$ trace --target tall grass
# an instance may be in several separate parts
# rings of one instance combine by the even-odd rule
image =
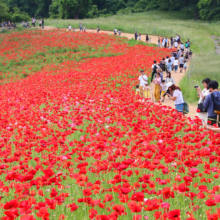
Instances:
[[[69,24],[74,28],[78,28],[80,21],[88,29],[96,29],[98,25],[101,30],[106,30],[113,31],[115,27],[119,29],[123,32],[132,33],[138,30],[138,33],[156,35],[168,37],[175,36],[176,34],[180,34],[184,40],[190,39],[192,43],[191,49],[196,56],[193,59],[193,65],[190,72],[190,79],[188,79],[188,72],[180,84],[187,101],[192,102],[196,101],[198,99],[195,92],[194,84],[200,84],[203,79],[208,77],[214,80],[220,81],[220,57],[216,55],[214,42],[210,35],[220,36],[220,22],[210,23],[212,22],[196,21],[188,18],[188,16],[177,12],[149,11],[151,12],[136,13],[132,13],[125,15],[117,15],[105,18],[102,17],[93,19],[73,20],[45,20],[45,25],[62,28],[67,28]]]

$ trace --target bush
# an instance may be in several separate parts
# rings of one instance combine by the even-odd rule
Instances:
[[[14,6],[13,11],[15,11],[10,13],[10,17],[12,22],[16,22],[29,21],[30,19],[29,15],[27,13],[20,11],[16,6],[15,8]]]
[[[117,15],[125,14],[129,14],[132,13],[132,8],[128,7],[127,8],[119,10],[118,12],[117,10]]]

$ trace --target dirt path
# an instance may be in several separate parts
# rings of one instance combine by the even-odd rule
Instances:
[[[178,70],[175,74],[175,71],[172,71],[171,74],[175,81],[175,84],[178,85],[179,85],[180,82],[185,74],[185,72],[180,73],[179,68]],[[196,112],[197,108],[196,106],[189,105],[190,114],[186,115],[193,118],[196,116]],[[162,105],[171,106],[169,107],[175,108],[174,103],[174,102],[166,97],[165,102],[162,103]],[[158,44],[158,36],[149,35],[149,38],[151,38],[151,43],[156,44]],[[126,37],[129,39],[130,39],[134,38],[134,34],[124,33],[122,33],[121,36]],[[112,35],[114,34],[113,31],[101,31],[98,33],[104,33]],[[46,30],[52,30],[56,28],[52,27],[46,26],[45,29]],[[97,33],[97,32],[98,31],[94,30],[87,29],[86,31],[88,32]],[[147,36],[143,35],[140,37],[142,38],[141,41],[145,42],[146,37]],[[151,88],[151,94],[153,94],[154,89],[154,85],[152,85]],[[164,77],[165,79],[166,75],[164,72]],[[76,29],[76,31],[79,31],[79,29]]]

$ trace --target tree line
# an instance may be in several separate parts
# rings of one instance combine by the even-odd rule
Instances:
[[[71,19],[94,18],[102,16],[103,17],[111,16],[115,14],[126,14],[151,10],[181,11],[187,14],[190,18],[208,20],[220,20],[220,0],[149,0],[27,0],[0,0],[0,20],[11,20],[15,22],[26,20],[30,19],[30,17],[41,18],[54,18]]]

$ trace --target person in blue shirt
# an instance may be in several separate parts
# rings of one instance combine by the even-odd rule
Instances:
[[[207,95],[203,104],[204,108],[207,109],[208,116],[208,120],[209,124],[213,125],[216,124],[217,118],[217,114],[215,113],[214,102],[213,104],[212,93],[214,97],[214,99],[216,104],[220,106],[220,92],[218,90],[218,82],[217,82],[213,80],[209,82],[208,87],[210,93],[208,96]]]

